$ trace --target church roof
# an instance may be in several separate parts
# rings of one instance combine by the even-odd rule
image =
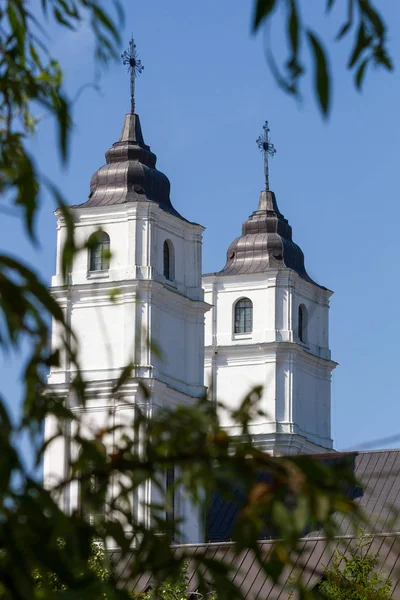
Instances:
[[[372,553],[379,553],[380,561],[379,569],[393,581],[393,599],[400,600],[400,555],[399,551],[400,535],[400,450],[384,450],[380,451],[344,453],[353,457],[355,475],[361,487],[349,491],[360,505],[368,519]],[[216,510],[211,517],[209,535],[209,543],[184,546],[194,555],[205,553],[208,557],[222,560],[231,567],[232,580],[240,589],[244,597],[253,600],[275,599],[288,600],[290,596],[287,584],[294,571],[289,569],[285,571],[279,585],[275,585],[262,569],[252,550],[246,550],[237,555],[234,544],[230,541],[231,523],[237,513],[226,502],[224,506],[215,497],[211,511]],[[340,535],[328,545],[319,532],[311,532],[302,540],[300,557],[295,567],[302,575],[303,581],[309,589],[314,587],[320,580],[323,574],[324,567],[330,564],[337,548],[346,553],[355,537],[350,523],[343,518],[339,524]],[[112,558],[116,565],[122,585],[129,572],[129,561],[122,563],[120,551],[113,551]],[[189,593],[196,593],[198,586],[197,569],[201,568],[195,559],[189,563]],[[152,584],[150,573],[143,573],[134,583],[135,592],[146,591]],[[266,559],[274,546],[274,540],[259,540],[261,552]],[[316,460],[340,460],[340,453],[316,457]],[[175,552],[179,552],[181,546],[176,546]]]
[[[184,546],[186,550],[193,554],[194,559],[188,563],[188,598],[196,598],[199,586],[198,571],[200,571],[211,592],[213,588],[211,578],[196,559],[196,555],[202,555],[212,560],[220,560],[229,566],[232,582],[239,588],[245,600],[291,600],[290,581],[300,574],[304,585],[309,589],[313,589],[323,578],[324,568],[330,566],[336,550],[347,554],[353,541],[352,537],[337,537],[328,545],[323,537],[310,537],[302,540],[299,547],[299,555],[294,567],[285,569],[279,583],[275,584],[262,568],[253,550],[247,549],[238,554],[233,543],[215,543],[191,545]],[[371,553],[379,554],[380,560],[378,571],[393,581],[392,596],[393,600],[400,600],[400,580],[399,576],[400,560],[399,548],[400,536],[396,533],[386,535],[371,535]],[[116,566],[122,587],[133,589],[128,577],[129,569],[128,563],[119,561],[120,552],[112,553],[111,558]],[[133,588],[137,594],[145,592],[152,588],[152,577],[146,572],[134,582]],[[267,559],[274,547],[273,539],[259,543],[262,558]],[[179,545],[174,552],[179,553]]]
[[[173,207],[170,198],[170,182],[166,175],[156,169],[156,156],[144,142],[139,116],[133,113],[125,115],[121,136],[105,154],[106,164],[99,168],[93,175],[91,180],[89,197],[87,201],[79,205],[80,208],[89,207],[107,206],[145,200],[156,202],[162,209],[178,217],[183,218]]]
[[[342,456],[352,458],[354,474],[359,484],[356,488],[347,490],[347,494],[360,505],[369,522],[370,529],[376,533],[390,533],[394,531],[400,532],[400,450],[383,450],[379,451],[346,453],[331,453],[323,455],[316,455],[314,460],[322,460],[328,465],[336,461],[340,461]],[[238,502],[226,502],[215,494],[208,516],[208,539],[212,542],[222,542],[231,540],[233,524],[237,515],[240,510],[241,494],[239,489],[236,494]],[[352,524],[343,518],[340,524],[340,534],[349,535],[352,531]],[[313,535],[319,535],[314,530]]]
[[[258,207],[242,225],[242,235],[235,239],[230,245],[227,252],[227,259],[224,268],[216,275],[236,275],[262,273],[270,269],[288,268],[293,270],[305,280],[315,284],[306,271],[304,261],[304,255],[301,249],[292,239],[292,229],[287,220],[279,210],[274,192],[264,189],[260,194]]]

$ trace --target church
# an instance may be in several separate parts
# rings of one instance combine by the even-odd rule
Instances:
[[[331,373],[336,366],[329,349],[329,300],[332,292],[310,278],[306,270],[303,252],[293,240],[291,226],[279,209],[276,196],[269,186],[268,158],[274,153],[267,122],[259,144],[264,154],[265,185],[239,235],[228,247],[225,266],[219,271],[202,275],[202,225],[191,222],[174,209],[169,178],[156,168],[156,156],[146,142],[135,106],[134,83],[141,66],[132,40],[127,60],[131,70],[131,110],[122,120],[122,133],[105,154],[106,162],[92,175],[88,199],[72,207],[77,245],[89,247],[77,255],[66,286],[62,276],[62,250],[67,228],[62,214],[58,211],[56,272],[50,287],[78,338],[80,364],[88,386],[88,400],[83,417],[88,428],[122,425],[133,420],[135,404],[150,417],[160,406],[189,405],[208,391],[210,399],[224,402],[229,409],[235,408],[253,386],[263,385],[260,416],[249,427],[256,446],[277,456],[291,454],[328,454],[334,452],[331,436]],[[365,485],[359,499],[370,516],[385,514],[387,501],[400,506],[400,482],[395,472],[400,464],[400,451],[355,453],[355,470]],[[176,504],[177,516],[185,521],[185,543],[208,544],[218,552],[225,551],[230,538],[230,507],[212,506],[206,535],[200,519],[182,497]],[[44,459],[44,481],[47,486],[64,477],[75,449],[69,445],[68,433],[49,447]],[[250,555],[241,562],[243,589],[248,597],[276,597],[277,589],[269,589],[264,575],[251,572],[253,561]],[[51,368],[48,383],[52,393],[66,398],[73,368],[64,356],[59,366]],[[389,545],[384,563],[394,569],[398,558],[393,556],[396,528],[389,526],[389,515],[374,539],[375,546]],[[310,565],[318,565],[325,551],[323,540],[311,534],[305,539]],[[138,520],[148,520],[145,505],[153,500],[157,491],[147,484],[134,504]],[[67,513],[79,506],[79,491],[74,483],[64,493],[60,503]],[[135,364],[133,376],[118,394],[113,393],[114,383],[127,363]],[[227,412],[221,412],[222,424],[231,435],[237,434]],[[44,436],[51,438],[56,424],[48,419]],[[60,332],[54,326],[52,344],[58,347]],[[150,390],[151,403],[144,397],[140,381]],[[83,409],[69,397],[71,407],[79,413]],[[146,589],[147,581],[141,581],[137,590]],[[266,553],[272,543],[264,541]],[[105,440],[106,447],[114,442]]]

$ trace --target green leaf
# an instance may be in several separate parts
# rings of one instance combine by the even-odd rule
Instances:
[[[124,23],[125,16],[124,9],[120,1],[121,0],[113,0],[113,3],[117,14],[118,23],[121,27]]]
[[[121,42],[120,41],[120,36],[118,31],[114,24],[105,12],[93,3],[92,7],[93,13],[95,17],[112,36],[117,43]]]
[[[80,15],[77,9],[77,7],[74,2],[72,4],[67,0],[57,0],[58,4],[62,7],[62,9],[68,16],[73,18],[79,21],[81,20]]]
[[[21,205],[25,213],[25,226],[28,234],[32,241],[38,243],[34,229],[34,222],[38,207],[39,185],[37,175],[34,164],[30,157],[26,154],[21,153],[16,159],[14,166],[14,175],[15,177],[14,184],[17,188],[17,193],[16,204]]]
[[[60,24],[64,26],[73,31],[75,30],[74,25],[69,21],[67,19],[64,15],[58,8],[54,8],[53,12],[54,14],[55,20]]]
[[[368,58],[365,58],[361,63],[357,70],[355,77],[355,80],[357,89],[361,89],[362,85],[366,72],[366,68],[368,64],[369,60]]]
[[[348,22],[344,23],[344,24],[341,28],[337,34],[336,39],[336,40],[340,40],[349,30],[352,24],[349,20]]]
[[[57,114],[58,127],[59,141],[59,147],[61,155],[63,162],[66,162],[68,158],[69,141],[69,137],[71,124],[69,105],[67,99],[63,95],[58,95],[58,104],[56,108]]]
[[[363,51],[369,47],[371,43],[371,37],[366,34],[365,26],[362,21],[359,27],[355,44],[348,63],[348,69],[352,68],[359,58]]]
[[[328,71],[328,67],[326,54],[321,44],[313,32],[307,29],[307,35],[311,48],[314,64],[314,85],[320,108],[323,115],[327,117],[330,107],[330,77]]]
[[[379,14],[374,8],[368,0],[363,0],[360,4],[360,8],[362,12],[366,14],[376,34],[379,38],[383,38],[386,31],[386,27],[382,19]]]
[[[7,255],[0,255],[0,264],[14,271],[26,279],[26,283],[23,289],[24,292],[30,292],[39,300],[43,307],[47,309],[52,316],[57,320],[63,323],[64,319],[63,313],[60,307],[48,290],[46,286],[39,281],[36,275],[32,270],[16,260]]]
[[[26,28],[26,24],[24,21],[24,15],[23,8],[17,4],[13,2],[8,2],[7,10],[7,14],[12,31],[17,41],[18,52],[19,54],[18,59],[22,65],[26,64],[25,63],[25,46]],[[19,14],[18,15],[16,9],[17,9]]]
[[[32,44],[30,44],[29,47],[30,52],[32,59],[36,65],[40,68],[41,68],[41,64],[40,60],[36,47]]]
[[[299,28],[300,30],[299,21],[298,11],[297,9],[296,0],[290,0],[290,11],[288,21],[288,34],[290,42],[293,57],[292,61],[293,60],[297,61],[298,50],[299,46]]]
[[[66,227],[66,238],[61,252],[62,260],[62,275],[65,283],[66,281],[71,268],[74,257],[77,251],[74,234],[74,221],[72,211],[67,205],[59,190],[51,181],[44,177],[44,182],[53,195],[57,208],[63,216]]]
[[[124,367],[113,389],[113,393],[117,392],[121,387],[125,383],[132,377],[132,372],[134,365],[130,363]]]
[[[264,20],[268,18],[275,7],[276,3],[276,0],[256,0],[255,10],[254,14],[253,23],[253,31],[256,31]]]
[[[349,30],[351,27],[353,23],[354,5],[354,0],[348,0],[348,13],[347,20],[340,29],[336,37],[336,40],[340,40]]]

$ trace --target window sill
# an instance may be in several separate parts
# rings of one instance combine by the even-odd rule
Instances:
[[[174,289],[177,289],[177,283],[175,281],[171,280],[168,279],[164,277],[164,281],[165,285]]]
[[[232,335],[232,340],[245,340],[252,339],[252,332],[248,333],[237,333]]]
[[[99,270],[97,271],[88,271],[87,274],[87,279],[105,279],[109,277],[109,270]]]
[[[308,342],[305,342],[299,339],[297,341],[298,344],[307,349],[309,349],[309,345]]]

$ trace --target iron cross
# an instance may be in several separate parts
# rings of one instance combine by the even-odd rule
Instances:
[[[269,141],[269,132],[268,121],[265,121],[263,128],[264,132],[263,135],[259,136],[256,141],[258,146],[262,151],[264,156],[264,167],[265,181],[266,191],[269,191],[269,156],[273,157],[276,152],[274,145]]]
[[[128,71],[130,74],[130,82],[131,104],[131,113],[134,114],[135,110],[135,80],[137,76],[141,74],[144,68],[138,56],[134,40],[133,34],[129,43],[129,51],[125,50],[121,56],[124,65],[128,65]]]

